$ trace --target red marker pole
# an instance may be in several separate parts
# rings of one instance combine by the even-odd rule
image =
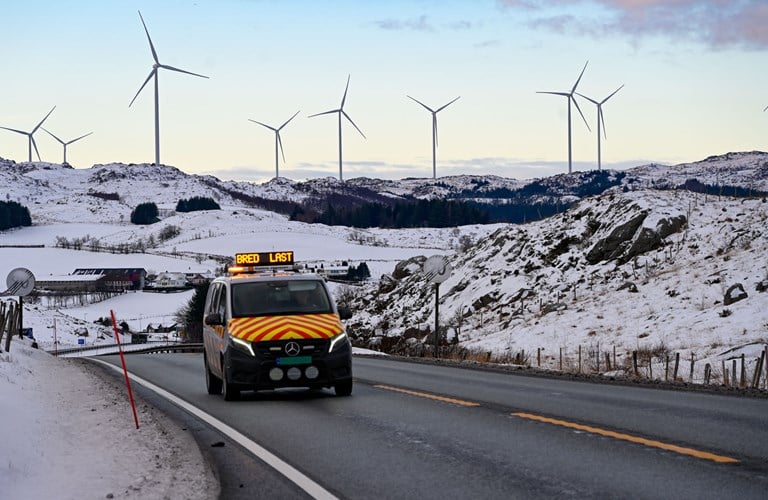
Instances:
[[[137,430],[139,428],[139,424],[134,400],[128,375],[123,352],[120,342],[119,334],[114,313],[113,310],[110,310],[111,317],[116,340],[117,342],[122,365],[125,377],[126,384],[133,413],[135,424]]]

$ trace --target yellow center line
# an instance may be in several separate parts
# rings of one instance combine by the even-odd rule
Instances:
[[[425,398],[459,405],[469,407],[476,407],[481,405],[475,402],[467,401],[451,398],[436,395],[427,393],[419,392],[401,388],[385,385],[374,385],[374,387],[387,390],[406,394]]]
[[[739,461],[733,458],[671,444],[603,429],[547,417],[526,413],[513,413],[512,415],[522,418],[551,424],[618,439],[674,452],[720,463],[738,463]]]

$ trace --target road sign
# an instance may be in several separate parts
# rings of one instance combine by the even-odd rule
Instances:
[[[34,288],[35,284],[35,278],[32,272],[25,268],[15,268],[8,274],[6,282],[8,289],[0,295],[9,295],[22,297],[30,294]]]
[[[430,257],[424,262],[423,271],[427,277],[430,283],[442,283],[449,277],[452,271],[452,267],[447,257],[439,255],[435,255]]]

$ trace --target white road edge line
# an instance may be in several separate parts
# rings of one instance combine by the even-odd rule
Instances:
[[[283,460],[278,457],[230,426],[182,399],[146,380],[129,372],[129,377],[149,389],[217,429],[288,479],[315,499],[339,499],[336,496]],[[98,359],[92,359],[118,372],[122,374],[122,368]]]

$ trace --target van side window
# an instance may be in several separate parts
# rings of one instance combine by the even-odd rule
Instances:
[[[220,286],[220,291],[218,299],[218,304],[215,312],[218,312],[222,320],[227,320],[226,310],[227,312],[227,290],[225,285]]]
[[[206,299],[205,309],[204,313],[206,316],[212,312],[216,311],[217,307],[218,291],[221,284],[213,283],[209,289]]]

